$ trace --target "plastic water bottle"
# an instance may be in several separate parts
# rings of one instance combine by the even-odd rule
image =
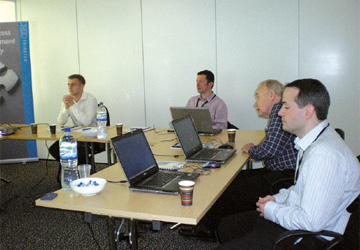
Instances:
[[[63,189],[66,190],[71,190],[70,183],[70,182],[79,178],[78,176],[77,165],[78,161],[77,150],[77,143],[76,139],[72,136],[70,132],[70,128],[65,128],[65,133],[59,142],[60,153],[61,173],[61,184]]]
[[[103,140],[107,138],[107,130],[106,126],[107,120],[107,113],[105,107],[103,106],[103,102],[100,102],[100,104],[97,110],[97,116],[96,114],[97,120],[97,138],[101,140]]]

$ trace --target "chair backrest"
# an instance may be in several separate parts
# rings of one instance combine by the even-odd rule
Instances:
[[[240,129],[228,121],[227,124],[227,128],[230,129]]]
[[[335,130],[340,136],[344,141],[345,139],[345,133],[342,129],[338,128],[335,128]]]

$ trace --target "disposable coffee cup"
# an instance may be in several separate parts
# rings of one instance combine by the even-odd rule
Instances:
[[[36,123],[32,123],[31,125],[30,123],[32,134],[37,134],[37,124]]]
[[[194,184],[196,184],[192,181],[186,180],[182,181],[181,181],[177,184],[179,184],[179,189],[180,193],[181,203],[183,206],[191,206],[193,202],[193,198]]]
[[[117,135],[122,135],[123,129],[123,123],[117,123],[116,125],[116,129]]]
[[[228,139],[229,143],[234,143],[235,141],[236,133],[236,129],[229,129],[227,130],[228,134]]]
[[[56,124],[51,124],[49,125],[51,134],[56,134]]]
[[[81,178],[86,178],[90,177],[91,165],[87,164],[81,164],[83,165],[78,165],[78,170],[80,179]]]

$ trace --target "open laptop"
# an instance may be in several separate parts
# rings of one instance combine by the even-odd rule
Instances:
[[[193,119],[196,129],[200,135],[215,135],[222,131],[220,130],[222,129],[213,129],[211,119],[210,113],[208,108],[200,107],[170,107],[170,111],[172,116],[173,121],[174,120],[178,119],[187,115],[191,115]]]
[[[159,171],[158,165],[154,157],[147,140],[142,130],[136,130],[136,131],[112,138],[111,137],[111,142],[130,186],[130,190],[145,192],[169,194],[178,194],[179,192],[178,182],[182,180],[195,180],[200,174],[189,173],[169,172]]]
[[[189,115],[186,116],[173,121],[172,122],[176,135],[180,143],[185,156],[186,161],[195,162],[212,162],[225,163],[229,158],[233,156],[236,151],[235,149],[221,149],[203,148],[202,143],[197,132],[191,116]]]

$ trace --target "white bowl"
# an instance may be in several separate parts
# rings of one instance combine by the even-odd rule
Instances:
[[[97,136],[97,128],[90,128],[92,129],[82,130],[81,133],[82,135],[89,138],[93,138]]]
[[[75,180],[70,183],[70,186],[72,190],[84,196],[93,196],[102,191],[106,185],[107,181],[105,179],[101,178],[82,178]]]

